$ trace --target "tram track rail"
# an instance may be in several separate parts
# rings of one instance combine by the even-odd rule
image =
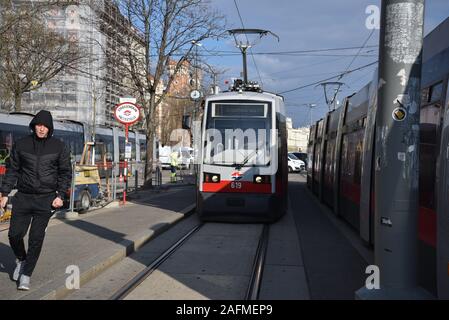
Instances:
[[[123,300],[130,294],[140,285],[170,257],[179,249],[196,233],[206,224],[201,222],[189,230],[189,231],[166,250],[162,253],[149,265],[134,277],[109,298],[109,300]],[[269,224],[264,224],[262,231],[260,235],[250,275],[250,280],[245,293],[245,300],[258,300],[260,290],[261,286],[268,244],[269,230]]]
[[[190,238],[200,229],[204,226],[204,223],[201,223],[192,228],[192,229],[165,251],[154,261],[120,289],[113,295],[108,300],[122,300],[125,298],[143,282],[165,261],[176,251]]]
[[[259,241],[252,269],[250,282],[245,296],[245,300],[258,300],[261,286],[266,256],[268,246],[269,230],[269,224],[264,224],[262,232]]]

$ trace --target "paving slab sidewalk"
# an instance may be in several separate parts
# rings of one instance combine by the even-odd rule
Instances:
[[[150,239],[161,233],[181,219],[194,209],[195,197],[195,186],[184,185],[157,193],[150,191],[141,191],[134,194],[128,204],[124,206],[100,209],[73,220],[57,219],[52,219],[47,230],[47,234],[39,261],[31,279],[31,290],[27,292],[17,291],[17,285],[11,278],[13,270],[15,266],[14,257],[7,238],[7,231],[0,232],[0,299],[62,299],[69,291],[66,286],[66,281],[73,284],[70,277],[78,267],[80,272],[81,285],[132,253]]]

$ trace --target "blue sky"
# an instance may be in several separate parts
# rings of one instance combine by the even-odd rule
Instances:
[[[251,49],[255,56],[248,55],[248,71],[250,80],[262,81],[265,90],[278,93],[328,78],[348,69],[354,69],[377,60],[379,35],[378,29],[369,37],[372,30],[367,29],[366,20],[369,16],[365,9],[370,5],[380,6],[381,0],[236,0],[245,28],[258,28],[272,31],[280,37],[279,43],[274,37],[265,37]],[[317,103],[312,115],[314,120],[321,118],[328,109],[325,100],[322,86],[312,87],[284,94],[288,115],[293,118],[295,127],[308,125],[310,116],[309,109],[300,105],[310,103]],[[240,55],[208,57],[207,62],[226,72],[219,77],[220,87],[225,88],[224,80],[239,76],[242,64]],[[425,30],[426,34],[449,16],[449,0],[426,0]],[[338,96],[339,100],[357,91],[370,81],[375,65],[346,76],[340,80],[346,84]],[[212,6],[226,17],[229,29],[242,27],[235,5],[233,0],[211,0]],[[259,54],[264,53],[337,48],[359,47],[367,41],[366,46],[353,62],[354,56],[358,53],[359,49],[311,53],[299,55]],[[201,52],[216,50],[239,52],[230,38],[219,41],[205,41]],[[253,64],[253,56],[260,73],[260,78]]]

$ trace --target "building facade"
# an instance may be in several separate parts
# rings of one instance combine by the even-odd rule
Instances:
[[[286,122],[287,128],[288,144],[287,142],[288,147],[288,151],[295,152],[307,152],[307,148],[310,130],[309,127],[297,128],[293,128],[292,122],[292,118],[287,118]]]
[[[136,44],[144,48],[137,33],[129,22],[123,16],[111,0],[85,0],[73,5],[65,6],[55,6],[48,10],[45,15],[47,27],[65,36],[70,42],[77,44],[85,50],[87,58],[79,65],[74,68],[66,68],[54,78],[44,84],[41,88],[24,94],[22,104],[22,111],[34,113],[42,109],[50,110],[55,118],[80,121],[88,124],[117,125],[113,113],[114,108],[121,97],[133,95],[130,77],[123,70],[123,53],[125,34],[135,34]]]
[[[194,101],[190,99],[190,92],[196,88],[201,89],[201,84],[202,74],[200,70],[196,70],[189,60],[184,60],[174,77],[165,100],[157,107],[156,112],[157,126],[156,133],[162,144],[167,145],[179,144],[180,146],[187,147],[191,147],[191,133],[182,129],[182,121],[184,115],[190,115],[193,120],[197,107]],[[168,64],[168,70],[167,75],[172,76],[175,71],[177,61],[170,60]]]

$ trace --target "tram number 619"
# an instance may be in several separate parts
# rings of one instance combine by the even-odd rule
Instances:
[[[242,189],[242,183],[240,182],[232,182],[231,184],[231,188],[234,189]]]

